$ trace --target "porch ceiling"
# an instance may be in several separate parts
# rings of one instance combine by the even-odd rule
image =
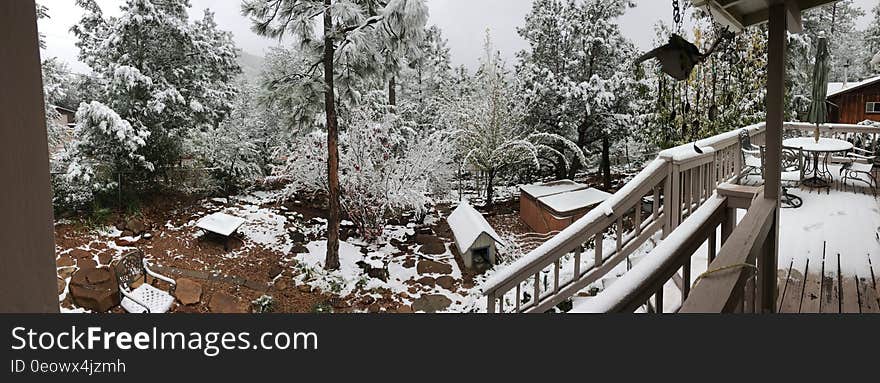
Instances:
[[[789,24],[791,29],[796,32],[801,31],[800,13],[805,10],[837,1],[838,0],[692,0],[694,7],[704,7],[709,6],[717,21],[736,30],[740,30],[746,27],[767,22],[769,15],[769,6],[784,2],[789,6]]]

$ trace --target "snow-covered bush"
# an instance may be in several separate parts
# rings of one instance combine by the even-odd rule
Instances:
[[[258,134],[264,123],[262,111],[257,107],[251,90],[243,85],[244,90],[236,99],[230,117],[216,127],[208,127],[192,132],[188,141],[187,151],[193,153],[199,165],[206,169],[211,178],[213,189],[223,192],[227,197],[259,179],[263,174],[262,168],[263,160],[261,149],[264,138]]]
[[[364,239],[371,240],[381,236],[387,217],[408,212],[422,213],[433,200],[434,193],[448,183],[449,167],[452,147],[450,137],[445,133],[421,134],[413,130],[394,113],[383,114],[367,107],[355,108],[352,118],[340,140],[340,180],[342,191],[341,202],[342,210],[357,227]],[[298,138],[287,152],[288,159],[285,165],[276,171],[289,179],[288,193],[323,193],[327,190],[326,179],[326,137],[324,133],[316,132]]]

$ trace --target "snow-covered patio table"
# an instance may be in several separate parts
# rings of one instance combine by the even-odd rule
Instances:
[[[224,237],[227,241],[225,245],[228,249],[228,239],[232,237],[233,235],[246,221],[245,219],[227,214],[218,212],[204,217],[197,222],[196,227],[197,227],[207,232],[216,234]]]
[[[828,169],[827,160],[828,154],[834,153],[851,151],[855,145],[844,140],[829,138],[821,138],[817,141],[814,137],[799,137],[784,140],[782,145],[786,148],[799,149],[812,154],[813,158],[813,162],[811,170],[812,176],[802,181],[805,186],[816,188],[829,188],[834,178]],[[824,157],[821,169],[820,166],[820,157]]]

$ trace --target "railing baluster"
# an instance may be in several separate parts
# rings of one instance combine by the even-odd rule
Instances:
[[[634,230],[636,236],[641,235],[642,231],[642,226],[641,228],[642,220],[642,202],[641,199],[634,209]]]
[[[559,281],[560,265],[560,261],[558,258],[554,263],[554,294],[559,292]]]
[[[616,248],[616,254],[620,254],[623,246],[623,239],[625,231],[623,224],[623,214],[617,220],[616,227],[617,225]]]
[[[661,286],[661,287],[655,294],[655,312],[659,314],[663,314],[663,296],[664,292],[663,290],[663,286]]]
[[[682,269],[682,303],[686,300],[690,292],[691,284],[692,283],[691,278],[691,260],[690,256],[686,259]]]
[[[580,270],[581,264],[582,245],[580,246],[575,249],[574,256],[574,271],[573,280],[578,280],[581,276]]]
[[[521,290],[521,284],[517,283],[516,287],[516,291],[515,306],[516,313],[520,313],[521,311],[521,301],[522,297]]]
[[[540,271],[535,274],[534,279],[534,287],[533,285],[534,291],[534,302],[537,306],[540,300]]]
[[[652,210],[653,218],[655,221],[659,218],[660,204],[660,187],[659,185],[654,187],[653,201],[652,206]]]
[[[596,234],[594,240],[595,244],[594,257],[594,267],[600,266],[604,261],[603,243],[604,241],[604,231],[600,231],[600,232]]]

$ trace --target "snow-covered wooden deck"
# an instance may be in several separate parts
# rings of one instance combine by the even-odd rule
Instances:
[[[880,238],[877,233],[880,226],[880,200],[875,199],[868,188],[847,186],[845,190],[838,180],[831,189],[820,191],[801,188],[790,192],[803,198],[805,204],[799,209],[783,209],[780,220],[780,240],[777,307],[779,312],[788,313],[880,313],[877,286],[880,278]]]

